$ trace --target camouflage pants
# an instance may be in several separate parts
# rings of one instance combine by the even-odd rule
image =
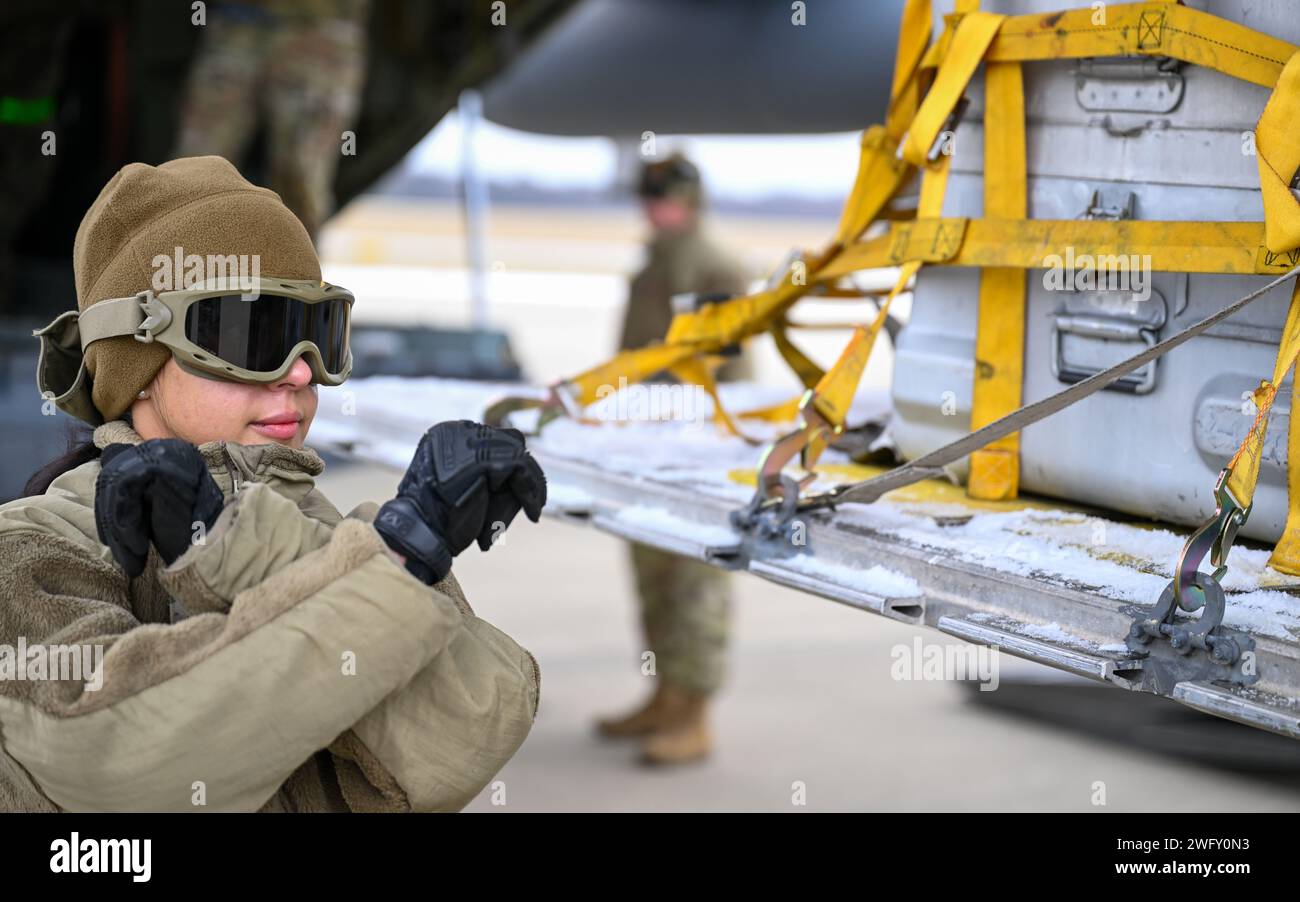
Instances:
[[[634,544],[629,547],[639,596],[646,640],[655,657],[656,675],[682,688],[709,695],[718,689],[725,673],[730,613],[729,574],[715,568],[643,545]]]
[[[268,184],[314,236],[333,208],[333,181],[344,146],[342,133],[355,123],[365,72],[365,23],[338,19],[267,24],[232,21],[214,17],[206,26],[188,85],[176,157],[217,154],[239,164],[260,122],[266,124]]]

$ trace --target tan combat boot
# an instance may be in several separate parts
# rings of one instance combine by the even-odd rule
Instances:
[[[649,734],[658,728],[666,713],[666,703],[669,699],[663,682],[656,680],[656,688],[652,696],[636,710],[624,716],[599,719],[596,724],[598,736],[612,739],[641,737]]]
[[[646,737],[642,747],[642,762],[651,765],[682,764],[702,760],[711,753],[712,739],[708,721],[708,696],[674,687],[670,684],[662,684],[666,698],[664,704],[666,715],[655,730]]]

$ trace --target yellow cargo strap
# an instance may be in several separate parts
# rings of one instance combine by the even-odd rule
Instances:
[[[884,324],[893,300],[912,278],[920,266],[920,261],[906,261],[894,287],[881,304],[872,323],[856,328],[840,358],[825,375],[806,399],[803,405],[814,407],[821,416],[834,426],[842,426],[877,337]],[[943,155],[924,172],[918,207],[919,212],[926,215],[936,214],[941,211],[951,165],[951,156]]]
[[[718,392],[715,371],[718,364],[723,363],[722,359],[699,356],[686,358],[669,368],[669,372],[683,383],[698,385],[708,394],[714,405],[714,421],[722,423],[730,432],[751,444],[761,444],[761,440],[747,435],[742,431],[723,406]]]
[[[1287,471],[1288,513],[1283,532],[1269,560],[1269,565],[1278,571],[1292,575],[1300,575],[1300,509],[1300,465],[1297,461],[1297,456],[1300,452],[1300,378],[1295,377],[1293,368],[1293,378],[1288,437],[1288,466]],[[1293,293],[1292,307],[1296,307],[1296,297]]]
[[[1284,273],[1300,261],[1296,250],[1275,254],[1264,244],[1265,228],[1261,222],[1191,222],[1135,220],[1009,220],[949,218],[919,218],[909,223],[891,223],[887,233],[849,247],[819,274],[821,278],[834,279],[859,270],[895,266],[912,260],[953,266],[1090,271],[1105,270],[1118,274],[1129,264],[1154,271],[1173,272],[1273,275]]]
[[[972,432],[1021,407],[1026,295],[1026,273],[1019,268],[987,267],[981,270],[970,427]],[[1024,220],[1027,214],[1027,182],[1023,88],[1021,64],[1014,62],[989,63],[986,68],[984,216],[997,219]],[[1012,433],[971,455],[967,491],[971,497],[984,500],[1005,500],[1017,497],[1019,482],[1019,433]]]
[[[880,305],[876,315],[870,324],[856,328],[840,357],[813,389],[806,394],[800,405],[802,419],[799,431],[803,433],[805,444],[800,450],[802,466],[807,470],[812,470],[832,438],[841,431],[846,421],[849,409],[880,332],[886,320],[893,300],[913,278],[922,264],[917,261],[909,261],[902,266],[894,287]],[[950,155],[942,155],[937,162],[924,170],[917,212],[923,215],[935,216],[942,210],[952,159]],[[797,440],[788,435],[787,448],[796,447]]]
[[[911,172],[911,168],[897,157],[898,142],[883,126],[872,126],[864,131],[860,142],[861,150],[859,166],[854,185],[846,201],[832,244],[835,248],[857,239],[878,216],[883,207],[893,198]]]
[[[1268,247],[1277,253],[1300,247],[1300,206],[1286,188],[1300,163],[1300,144],[1286,139],[1300,109],[1300,63],[1294,63],[1297,46],[1211,14],[1171,3],[1151,2],[1069,10],[1057,14],[1001,17],[996,34],[985,44],[987,20],[979,27],[958,30],[945,49],[942,40],[931,47],[928,57],[940,56],[940,72],[908,131],[903,153],[908,161],[919,165],[962,94],[944,81],[954,81],[981,60],[971,58],[977,47],[986,63],[1129,55],[1168,56],[1275,89],[1256,134],[1260,165],[1265,207],[1265,221],[1271,225]],[[976,22],[990,14],[976,13],[962,17]]]
[[[947,56],[937,72],[934,83],[921,104],[901,146],[903,159],[915,166],[925,166],[935,143],[1006,17],[989,13],[975,12],[964,15],[958,23]]]
[[[988,61],[1035,61],[1115,56],[1146,55],[1170,57],[1264,86],[1273,87],[1287,61],[1297,51],[1294,45],[1236,23],[1180,4],[1151,3],[1107,4],[1101,9],[1086,7],[1050,14],[1037,14],[1009,17],[987,54]]]
[[[1256,152],[1262,192],[1265,206],[1266,242],[1271,251],[1281,252],[1300,247],[1300,206],[1289,187],[1300,169],[1300,141],[1295,140],[1297,125],[1300,121],[1300,52],[1290,57],[1257,124],[1256,133]]]
[[[1293,292],[1271,380],[1262,382],[1253,394],[1257,414],[1246,437],[1228,464],[1229,476],[1226,486],[1240,507],[1248,510],[1253,501],[1270,413],[1279,387],[1287,374],[1293,370],[1300,352],[1300,279]],[[1289,507],[1286,528],[1269,561],[1271,567],[1285,573],[1300,576],[1300,521],[1297,517],[1297,506],[1300,501],[1300,462],[1295,458],[1298,450],[1296,421],[1300,419],[1300,406],[1295,403],[1294,379],[1288,453],[1288,479]]]
[[[1009,17],[984,56],[987,62],[1021,61],[1132,55],[1167,56],[1275,90],[1255,133],[1270,251],[1285,252],[1300,246],[1300,206],[1285,188],[1300,163],[1300,145],[1293,139],[1296,113],[1300,111],[1300,80],[1295,45],[1201,11],[1176,4],[1136,3],[1070,10],[1054,14]]]
[[[801,414],[811,409],[831,428],[809,431],[807,445],[802,451],[802,466],[807,470],[812,470],[831,439],[843,429],[853,399],[893,300],[911,281],[921,264],[909,263],[902,267],[895,286],[887,296],[870,324],[856,327],[840,357],[813,391],[807,393],[800,405]]]
[[[783,318],[773,323],[769,330],[779,353],[799,378],[806,389],[814,388],[825,375],[825,371],[801,351],[790,339],[788,333],[789,325]]]
[[[908,125],[914,118],[920,99],[920,80],[917,76],[917,69],[930,42],[932,31],[932,0],[907,0],[902,16],[891,91],[891,98],[886,118],[886,129],[895,144],[901,141]]]
[[[688,345],[660,344],[620,353],[605,363],[591,369],[559,386],[566,391],[576,405],[585,407],[600,399],[612,387],[621,386],[621,380],[631,383],[642,381],[658,373],[666,370],[695,353],[696,349]],[[726,345],[721,344],[714,351]]]
[[[774,423],[791,423],[798,415],[802,394],[782,402],[764,407],[738,413],[735,417],[743,419],[754,419]]]

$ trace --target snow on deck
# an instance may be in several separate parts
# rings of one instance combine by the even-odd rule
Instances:
[[[1063,506],[1017,504],[965,506],[957,492],[947,499],[921,499],[903,489],[872,505],[844,504],[837,509],[836,520],[985,568],[1066,585],[1118,600],[1152,604],[1167,583],[1186,536],[1154,525],[1124,523]],[[735,471],[753,471],[761,449],[723,431],[711,423],[712,405],[703,394],[665,394],[646,408],[648,396],[634,387],[590,408],[588,413],[608,420],[620,414],[680,416],[678,420],[605,422],[587,425],[561,417],[529,444],[549,457],[590,464],[608,472],[677,485],[740,505],[752,496],[752,487],[734,478]],[[542,395],[538,388],[453,380],[377,377],[321,389],[319,411],[311,432],[313,445],[344,448],[358,457],[404,469],[421,434],[432,424],[449,419],[480,419],[487,403],[504,395]],[[1300,581],[1267,568],[1268,550],[1235,546],[1224,586],[1230,597],[1224,624],[1283,639],[1300,638],[1300,598],[1280,589],[1300,590]],[[882,568],[835,575],[837,581],[876,594],[905,598],[920,591],[910,579]],[[788,400],[789,393],[751,384],[721,385],[724,403],[732,413]],[[859,422],[888,410],[888,397],[878,389],[859,392],[850,421]],[[553,482],[549,490],[556,508],[572,507],[586,499],[587,489]],[[649,527],[668,517],[678,529],[685,522],[647,504],[620,512]],[[769,440],[787,427],[747,420],[743,426],[753,437]],[[696,537],[721,542],[729,531],[693,525]],[[823,565],[809,557],[801,563],[811,575],[824,575]],[[847,464],[844,455],[828,449],[822,464]],[[828,488],[838,480],[825,474],[813,488]]]

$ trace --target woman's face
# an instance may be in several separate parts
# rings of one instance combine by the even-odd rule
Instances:
[[[260,385],[209,379],[193,375],[180,368],[174,358],[168,360],[146,392],[148,398],[135,400],[131,409],[134,428],[145,439],[180,438],[196,445],[221,440],[242,444],[279,443],[296,449],[303,445],[318,406],[317,386],[311,383],[312,373],[306,361],[299,356],[283,378],[273,384]]]
[[[669,196],[661,198],[644,198],[642,204],[645,215],[655,232],[676,233],[684,230],[694,224],[697,214],[695,207],[685,200],[678,197]]]

